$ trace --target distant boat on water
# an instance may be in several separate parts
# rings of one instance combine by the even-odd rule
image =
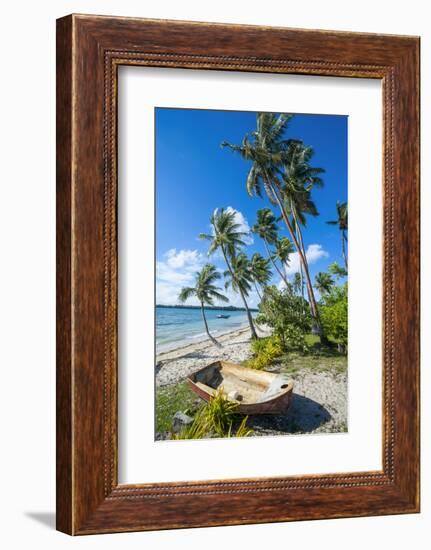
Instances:
[[[231,316],[229,315],[224,314],[221,314],[217,315],[217,318],[222,319],[227,319]]]

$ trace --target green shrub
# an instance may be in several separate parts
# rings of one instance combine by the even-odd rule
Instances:
[[[311,325],[311,320],[308,303],[300,296],[294,295],[289,288],[282,291],[278,290],[275,286],[266,287],[264,295],[259,305],[259,314],[256,320],[259,324],[265,324],[272,328],[274,333],[278,338],[283,351],[297,349],[306,350],[305,335],[310,331]]]
[[[232,431],[236,422],[238,421],[238,413],[237,415],[238,404],[227,399],[227,398],[222,390],[218,390],[208,403],[201,407],[196,414],[192,423],[178,434],[172,434],[172,439],[201,439],[207,437],[248,437],[253,431],[246,426],[247,417],[244,417],[235,432]]]
[[[274,360],[283,353],[283,347],[278,336],[273,336],[252,341],[251,346],[253,357],[244,362],[245,366],[259,370],[261,370],[273,363]]]
[[[328,296],[326,296],[323,302],[320,306],[320,317],[325,334],[332,337],[341,347],[346,353],[348,340],[348,290],[347,283],[343,286],[334,288]]]

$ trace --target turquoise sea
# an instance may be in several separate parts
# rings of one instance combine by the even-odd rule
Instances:
[[[183,346],[193,342],[207,339],[200,309],[186,308],[156,307],[156,352],[166,351],[165,350]],[[247,325],[246,311],[205,310],[210,332],[216,337],[224,333],[232,331]],[[229,315],[229,318],[225,319],[216,318],[219,315]]]

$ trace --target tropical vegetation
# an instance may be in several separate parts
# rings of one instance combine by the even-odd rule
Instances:
[[[228,399],[222,390],[218,390],[209,402],[196,411],[192,423],[178,433],[171,433],[171,439],[200,439],[210,437],[247,437],[252,435],[253,431],[247,427],[247,417],[239,417],[237,412],[238,404]]]
[[[251,313],[246,299],[250,290],[250,285],[252,278],[247,258],[244,253],[238,257],[239,250],[246,245],[244,238],[248,235],[241,228],[240,224],[235,220],[235,212],[220,208],[211,215],[210,222],[212,233],[201,233],[199,237],[210,242],[208,251],[208,255],[214,254],[217,250],[221,250],[227,269],[224,276],[228,278],[227,285],[232,287],[240,296],[243,302],[246,312],[252,336],[252,338],[257,338],[257,334],[254,325]]]
[[[344,267],[333,261],[325,272],[318,272],[313,281],[309,269],[304,231],[309,216],[316,217],[319,213],[312,196],[313,188],[323,188],[323,168],[313,166],[313,148],[296,139],[286,139],[285,134],[292,116],[287,114],[257,113],[255,130],[243,138],[241,144],[222,143],[223,148],[227,147],[250,164],[245,184],[247,193],[252,197],[261,197],[265,194],[276,211],[266,207],[258,209],[251,232],[262,240],[268,258],[256,252],[250,257],[246,254],[250,234],[238,220],[233,208],[217,207],[210,217],[210,232],[200,234],[199,238],[209,241],[208,257],[220,252],[225,264],[225,271],[219,271],[213,264],[207,264],[196,276],[195,287],[183,287],[178,299],[182,303],[194,296],[200,303],[206,334],[215,345],[220,345],[210,332],[205,314],[205,306],[213,306],[214,301],[226,302],[227,298],[215,284],[223,275],[225,290],[230,289],[239,296],[244,306],[253,340],[258,339],[257,326],[264,324],[270,326],[283,347],[304,348],[307,331],[319,335],[322,343],[327,344],[329,336],[338,340],[342,349],[346,347],[343,325],[347,326],[347,318],[343,317],[344,306],[340,305],[340,286],[347,289],[347,283],[342,282],[347,276],[348,259],[347,254],[347,203],[336,201],[337,219],[326,223],[338,226],[341,233],[341,244]],[[249,305],[250,293],[254,289],[260,301],[258,317],[254,320]],[[289,280],[290,259],[295,252],[299,261],[298,269]],[[275,272],[279,275],[282,286],[269,286]],[[282,235],[279,224],[282,220],[289,236]]]
[[[305,225],[305,214],[317,215],[317,211],[311,199],[310,194],[314,186],[322,186],[323,182],[318,175],[324,172],[322,168],[314,167],[310,165],[313,154],[313,148],[306,146],[301,140],[285,139],[284,135],[292,116],[288,114],[258,113],[256,130],[249,135],[244,136],[242,143],[237,145],[224,141],[221,147],[227,147],[251,163],[246,182],[246,189],[250,196],[261,197],[264,191],[271,203],[278,208],[282,218],[285,223],[292,241],[298,253],[302,269],[305,277],[310,311],[317,329],[321,331],[318,307],[309,270],[305,246],[300,226]]]
[[[222,302],[228,302],[228,298],[220,292],[222,290],[213,284],[222,277],[213,264],[206,264],[201,271],[196,273],[195,282],[195,287],[183,287],[178,298],[181,303],[186,302],[190,297],[195,296],[200,303],[203,321],[206,333],[210,340],[216,345],[220,347],[222,346],[210,333],[205,313],[205,305],[214,305],[214,301],[215,299]]]

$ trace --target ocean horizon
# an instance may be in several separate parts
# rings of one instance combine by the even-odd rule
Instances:
[[[183,307],[179,308],[168,306],[160,307],[156,305],[156,353],[158,353],[207,339],[200,308]],[[247,315],[245,310],[226,311],[226,309],[221,308],[219,309],[205,309],[209,330],[214,337],[246,326],[248,322]],[[229,315],[229,318],[217,318],[218,315]]]

